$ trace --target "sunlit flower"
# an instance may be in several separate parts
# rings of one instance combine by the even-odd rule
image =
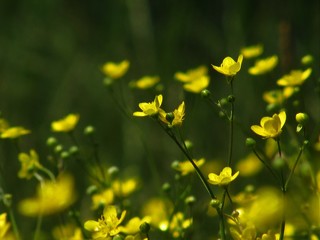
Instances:
[[[187,160],[185,161],[176,163],[178,164],[173,166],[177,171],[181,172],[181,175],[184,176],[195,171],[194,167],[192,165],[189,160]],[[197,167],[201,167],[205,162],[205,160],[206,159],[202,158],[198,160],[195,159],[193,160]]]
[[[114,198],[114,194],[112,189],[108,188],[109,189],[106,189],[100,193],[95,193],[97,194],[92,195],[93,209],[96,209],[102,206],[110,205],[113,202]]]
[[[246,157],[245,158],[238,161],[236,167],[237,170],[241,172],[241,176],[246,177],[254,175],[258,173],[263,167],[263,165],[256,156],[254,153],[250,154]]]
[[[281,133],[286,120],[286,115],[285,111],[283,111],[278,114],[275,114],[271,117],[263,117],[260,122],[260,126],[256,125],[251,126],[251,130],[253,131],[264,138],[274,138],[278,137]]]
[[[135,81],[130,82],[130,86],[135,88],[142,89],[147,89],[152,87],[160,81],[160,78],[157,76],[145,76]]]
[[[31,133],[31,131],[26,129],[25,128],[20,126],[15,126],[17,127],[11,127],[4,130],[1,134],[1,138],[6,139],[12,139],[19,138],[21,136],[26,135]]]
[[[183,88],[187,91],[195,93],[200,93],[203,89],[207,88],[210,82],[210,78],[207,74],[208,70],[206,66],[200,66],[199,68],[193,69],[190,70],[185,73],[181,72],[177,72],[175,75],[175,79],[179,81],[184,83]]]
[[[74,226],[74,225],[69,224],[67,225],[61,225],[53,229],[53,233],[52,233],[55,240],[84,240],[84,238],[83,236],[80,228]]]
[[[235,75],[240,71],[243,59],[243,55],[239,55],[236,63],[231,57],[225,57],[220,67],[218,66],[212,65],[213,68],[220,73],[225,75],[228,76],[233,76]]]
[[[302,85],[307,78],[311,75],[312,70],[313,69],[309,68],[304,71],[300,70],[292,70],[290,73],[290,74],[285,75],[277,81],[277,83],[280,87],[281,86],[289,87]]]
[[[254,45],[242,48],[241,51],[240,51],[244,58],[253,58],[258,56],[262,54],[263,50],[263,46],[260,44],[256,45]]]
[[[141,112],[137,112],[139,111],[133,113],[133,116],[142,117],[149,116],[153,116],[158,114],[161,104],[162,104],[163,96],[160,94],[155,97],[154,101],[150,103],[144,102],[139,104],[139,106],[142,111]]]
[[[133,217],[127,222],[125,226],[119,226],[121,232],[127,234],[133,235],[139,232],[140,232],[140,228],[141,224],[145,223],[150,223],[151,219],[150,217],[145,217],[141,219],[142,218],[137,217]]]
[[[250,74],[255,75],[261,75],[266,73],[269,72],[274,69],[278,62],[278,57],[275,55],[272,56],[264,59],[260,59],[255,62],[255,65],[248,70]]]
[[[8,232],[8,231],[10,227],[10,223],[8,222],[7,221],[7,215],[6,213],[2,213],[1,215],[0,213],[0,239],[6,239],[5,237]]]
[[[250,225],[243,227],[245,228],[240,228],[239,226],[235,227],[230,227],[230,233],[233,239],[236,240],[256,240],[256,235],[257,235],[255,227],[253,224],[248,224]]]
[[[119,63],[109,62],[105,63],[102,67],[102,71],[106,76],[111,78],[113,79],[117,79],[121,77],[128,71],[130,63],[126,60],[123,61]]]
[[[5,130],[9,128],[9,124],[7,120],[3,118],[0,118],[0,133],[4,132]]]
[[[169,125],[170,126],[181,126],[184,119],[185,113],[185,105],[184,100],[179,106],[179,107],[172,112],[173,118],[168,120],[167,115],[167,114],[169,114],[162,110],[159,111],[160,115],[159,115],[162,122],[163,122]]]
[[[221,171],[220,175],[219,175],[213,173],[209,173],[208,178],[209,178],[208,181],[210,184],[221,186],[226,186],[231,182],[239,175],[239,171],[232,175],[232,170],[230,167],[226,167]]]
[[[57,213],[62,211],[66,209],[73,204],[75,200],[74,185],[74,181],[70,175],[62,175],[55,181],[46,181],[38,186],[37,193],[35,197],[22,200],[19,204],[19,211],[24,215],[28,216],[49,215]]]
[[[119,233],[120,231],[119,225],[121,224],[125,217],[126,213],[126,211],[122,211],[122,212],[119,219],[118,217],[117,210],[116,206],[110,205],[112,206],[106,206],[104,210],[103,214],[99,220],[98,221],[90,220],[89,220],[84,223],[84,228],[89,231],[92,232],[92,238],[95,239],[113,239],[110,237],[112,237]]]
[[[52,122],[51,126],[52,130],[52,131],[57,132],[69,132],[73,130],[77,124],[80,116],[77,114],[70,114],[65,117],[59,120]]]
[[[183,237],[185,233],[186,230],[191,227],[192,223],[192,219],[188,218],[186,218],[182,212],[178,212],[173,215],[173,216],[169,226],[169,229],[172,234],[173,237],[176,238]]]
[[[28,179],[32,178],[34,174],[37,170],[42,168],[42,166],[39,162],[39,158],[38,155],[34,149],[30,150],[30,154],[24,153],[20,153],[18,156],[19,160],[21,163],[21,168],[19,172],[18,173],[19,178],[24,178]]]
[[[134,178],[131,178],[124,181],[118,180],[113,181],[111,187],[112,190],[114,194],[115,195],[119,197],[127,197],[132,193],[137,190],[138,186],[138,180]]]

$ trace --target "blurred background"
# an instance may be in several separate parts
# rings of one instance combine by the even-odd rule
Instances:
[[[153,186],[147,191],[156,192],[163,182],[173,177],[170,167],[171,161],[184,158],[171,140],[149,119],[134,119],[129,113],[138,110],[138,102],[152,101],[157,91],[127,90],[126,84],[145,75],[159,75],[163,84],[164,105],[169,111],[175,108],[186,98],[186,120],[183,133],[194,143],[194,154],[196,158],[223,159],[227,157],[227,124],[217,117],[216,113],[196,95],[183,92],[181,86],[173,77],[175,72],[184,71],[202,65],[208,66],[211,79],[210,89],[215,99],[228,96],[229,92],[223,77],[211,69],[211,64],[220,65],[224,57],[230,56],[236,59],[242,47],[258,44],[265,46],[262,58],[277,54],[281,63],[269,77],[253,77],[241,71],[235,82],[236,103],[240,107],[236,111],[237,118],[243,123],[244,132],[236,132],[235,139],[239,143],[235,149],[235,158],[243,157],[246,153],[244,142],[251,125],[256,124],[265,113],[265,104],[260,96],[264,91],[276,87],[276,80],[291,69],[300,68],[300,58],[309,53],[315,58],[312,77],[304,89],[311,92],[303,108],[312,113],[312,119],[320,119],[319,99],[312,90],[318,80],[315,76],[319,76],[320,42],[320,0],[275,1],[264,1],[245,0],[241,1],[219,1],[209,0],[187,1],[159,0],[98,0],[86,1],[64,0],[0,0],[0,112],[13,125],[21,125],[31,130],[32,134],[23,138],[21,142],[24,152],[35,147],[45,163],[48,150],[45,144],[47,138],[52,135],[50,123],[70,113],[80,113],[80,122],[75,135],[85,142],[82,132],[84,127],[90,124],[96,127],[96,138],[100,145],[100,154],[107,165],[116,165],[122,168],[130,166]],[[100,68],[107,61],[119,62],[126,59],[131,63],[129,71],[121,81],[122,86],[120,92],[129,114],[125,115],[119,110],[109,93],[103,86],[103,75]],[[13,195],[22,192],[33,192],[34,187],[11,173],[19,170],[16,154],[8,143],[4,143],[0,162],[7,169],[5,178]],[[243,61],[244,72],[254,63]],[[150,170],[150,157],[159,171]],[[81,174],[80,165],[71,170],[76,174]],[[162,170],[169,172],[163,175]],[[25,190],[20,189],[20,183]]]

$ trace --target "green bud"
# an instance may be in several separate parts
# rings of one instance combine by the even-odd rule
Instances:
[[[111,166],[108,170],[108,175],[112,177],[113,177],[117,176],[119,172],[119,168],[116,166]]]
[[[59,153],[63,150],[63,146],[60,144],[58,145],[56,145],[54,149],[54,151],[55,153]]]
[[[184,142],[187,149],[190,150],[193,148],[193,143],[189,140],[185,140],[185,142]]]
[[[202,95],[200,96],[206,98],[211,96],[211,92],[207,89],[203,89],[205,90],[202,90],[200,94]]]
[[[278,104],[268,104],[266,108],[266,110],[268,113],[272,113],[278,110],[279,106]]]
[[[277,159],[276,157],[272,163],[272,166],[277,169],[280,169],[284,167],[285,166],[285,162],[284,159],[280,158],[282,157],[277,157]]]
[[[56,138],[52,137],[49,137],[46,142],[47,146],[52,147],[50,146],[54,146],[58,143],[57,142]]]
[[[211,207],[216,208],[220,207],[221,203],[218,199],[211,199],[210,204]]]
[[[174,114],[171,112],[170,112],[166,114],[166,120],[171,124],[174,119]]]
[[[148,234],[149,230],[150,232],[150,228],[151,228],[149,223],[145,222],[144,222],[140,225],[139,229],[140,228],[141,233]]]
[[[238,218],[240,213],[236,210],[235,209],[232,213],[232,215],[234,218]]]
[[[12,204],[12,196],[13,195],[9,194],[5,193],[7,194],[3,194],[2,199],[3,203],[7,208],[11,208]]]
[[[191,206],[196,202],[196,198],[195,197],[191,195],[191,196],[186,197],[185,202],[187,205]]]
[[[60,153],[60,157],[64,159],[66,159],[70,157],[70,153],[67,151],[63,151]]]
[[[229,95],[227,98],[229,103],[233,103],[235,101],[235,97],[233,95]]]
[[[297,113],[295,117],[297,122],[303,126],[308,122],[309,118],[309,116],[305,113]]]
[[[312,63],[313,61],[313,56],[309,54],[304,56],[303,56],[301,60],[301,63],[304,65],[308,65]]]
[[[171,163],[171,168],[176,169],[179,165],[179,161],[176,160]]]
[[[79,148],[78,147],[74,145],[75,146],[71,146],[69,149],[69,153],[72,155],[77,154],[79,152]]]
[[[252,185],[250,184],[245,187],[245,192],[248,193],[253,193],[255,189],[256,188]]]
[[[167,193],[170,192],[171,188],[171,187],[170,183],[167,182],[162,185],[162,190]]]
[[[253,147],[251,148],[255,147],[256,143],[256,141],[252,138],[247,138],[246,141],[246,146],[249,147]]]
[[[98,192],[98,187],[95,185],[91,185],[86,189],[86,193],[91,196],[92,195]]]
[[[119,234],[114,236],[113,236],[112,240],[124,240],[124,237]]]
[[[113,86],[112,85],[114,81],[112,78],[110,78],[106,77],[105,79],[104,77],[103,84],[107,87]]]
[[[229,101],[225,98],[222,98],[222,100],[221,98],[219,102],[220,106],[226,105],[228,102]]]
[[[93,126],[89,125],[90,126],[85,127],[84,132],[85,135],[91,135],[95,132],[95,128]]]
[[[219,117],[224,118],[225,117],[225,113],[223,111],[219,111]]]

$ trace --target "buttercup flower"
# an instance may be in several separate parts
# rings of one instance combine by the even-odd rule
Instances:
[[[195,93],[199,93],[208,86],[210,82],[210,78],[207,74],[208,70],[205,66],[200,66],[199,68],[193,69],[190,70],[185,73],[181,72],[177,72],[174,77],[179,81],[184,83],[183,88],[187,91]]]
[[[149,103],[144,102],[139,104],[139,106],[142,111],[143,112],[134,112],[133,115],[134,116],[140,117],[151,116],[157,115],[159,111],[161,105],[162,103],[163,97],[161,94],[156,96],[153,102]]]
[[[180,162],[178,162],[178,164],[173,166],[173,168],[180,172],[182,176],[188,175],[190,173],[194,172],[195,170],[191,163],[187,160],[186,161]],[[195,159],[193,160],[195,164],[199,167],[200,167],[205,163],[205,159],[203,158],[202,158],[198,160]]]
[[[121,77],[126,73],[128,69],[130,64],[129,61],[125,60],[119,63],[109,62],[105,63],[102,67],[102,71],[106,76],[111,78],[113,79],[117,79]]]
[[[215,174],[213,173],[209,173],[208,178],[209,178],[208,181],[210,184],[221,186],[226,186],[230,184],[230,182],[231,182],[239,175],[239,171],[237,171],[233,176],[232,173],[232,169],[229,167],[225,167],[220,173],[220,175]]]
[[[19,126],[15,126],[17,127],[11,127],[4,130],[1,134],[1,138],[6,139],[12,139],[19,138],[21,136],[26,135],[31,133],[31,131]]]
[[[119,197],[128,197],[132,192],[136,191],[138,187],[138,183],[137,179],[133,178],[131,178],[124,181],[114,180],[116,181],[112,182],[111,188],[112,188],[114,194]]]
[[[130,82],[129,86],[140,89],[147,89],[152,87],[160,81],[160,78],[157,76],[145,76],[135,81]]]
[[[74,203],[75,199],[74,186],[73,178],[69,175],[62,175],[55,181],[46,181],[38,186],[37,193],[36,197],[30,198],[23,200],[19,203],[19,210],[22,214],[27,216],[34,217],[40,215],[49,215],[57,213],[67,209],[70,205]]]
[[[179,106],[179,107],[172,112],[173,116],[173,118],[169,121],[167,118],[167,113],[161,109],[159,112],[160,113],[160,117],[161,121],[169,125],[170,126],[181,126],[184,119],[185,113],[185,105],[184,100]]]
[[[260,44],[258,45],[254,45],[242,48],[240,52],[241,52],[241,53],[244,57],[245,58],[253,58],[258,56],[262,54],[263,50],[263,46]]]
[[[250,68],[249,68],[248,72],[252,75],[261,75],[266,73],[274,69],[278,62],[278,57],[275,55],[272,56],[264,59],[260,59],[256,61],[254,66]]]
[[[263,164],[257,159],[256,155],[252,153],[237,162],[236,169],[240,171],[242,177],[247,177],[252,176],[256,174],[263,168]]]
[[[84,240],[81,230],[79,227],[75,227],[74,225],[70,224],[64,225],[66,224],[55,227],[54,230],[53,228],[52,234],[55,240]]]
[[[52,122],[51,126],[52,130],[52,131],[57,132],[69,132],[73,130],[77,124],[80,116],[77,114],[70,114],[63,118],[57,121]]]
[[[114,194],[112,189],[108,188],[109,189],[106,189],[100,193],[99,193],[92,195],[93,209],[97,209],[102,206],[110,205],[113,202],[114,198]]]
[[[283,86],[284,88],[283,92],[285,97],[288,98],[294,93],[296,85],[297,86],[299,86],[303,84],[307,78],[311,75],[313,69],[309,68],[304,71],[300,70],[292,70],[290,73],[290,74],[285,75],[277,81],[277,83],[279,86]]]
[[[7,221],[7,215],[6,213],[2,213],[1,215],[0,213],[0,239],[6,239],[3,237],[5,237],[10,227],[10,223],[8,222]]]
[[[263,93],[263,100],[270,104],[277,104],[281,105],[284,101],[286,99],[282,90],[278,89],[274,90],[273,90],[266,92]]]
[[[90,220],[86,221],[84,225],[84,228],[89,231],[92,232],[92,238],[95,239],[112,239],[113,236],[117,235],[120,231],[119,225],[121,224],[125,217],[126,214],[126,210],[122,212],[120,218],[118,218],[117,209],[115,206],[111,205],[112,206],[106,206],[104,210],[103,214],[99,220],[98,221]]]
[[[4,132],[5,130],[9,128],[9,124],[7,120],[3,118],[0,118],[0,133]]]
[[[21,163],[21,168],[19,172],[18,173],[19,178],[23,178],[30,179],[37,170],[42,168],[42,166],[39,162],[39,158],[37,153],[32,148],[29,155],[26,153],[20,153],[18,156],[19,160]]]
[[[146,223],[150,223],[150,217],[145,217],[141,219],[138,217],[133,217],[133,218],[129,220],[125,226],[119,226],[121,232],[127,234],[133,235],[138,233],[140,232],[140,228],[141,224]]]
[[[213,65],[211,66],[218,72],[227,76],[233,76],[235,75],[240,71],[243,59],[243,55],[239,55],[236,63],[231,57],[225,57],[220,67]]]
[[[252,131],[261,136],[264,138],[274,138],[278,137],[281,133],[286,120],[286,115],[285,111],[283,111],[278,114],[275,114],[271,117],[263,117],[260,122],[260,126],[256,125],[251,126]]]

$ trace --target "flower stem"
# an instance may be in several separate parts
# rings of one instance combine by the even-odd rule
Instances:
[[[17,240],[20,240],[21,239],[20,236],[19,232],[15,218],[12,207],[9,207],[8,212],[9,212],[10,222],[11,222],[14,234]]]

